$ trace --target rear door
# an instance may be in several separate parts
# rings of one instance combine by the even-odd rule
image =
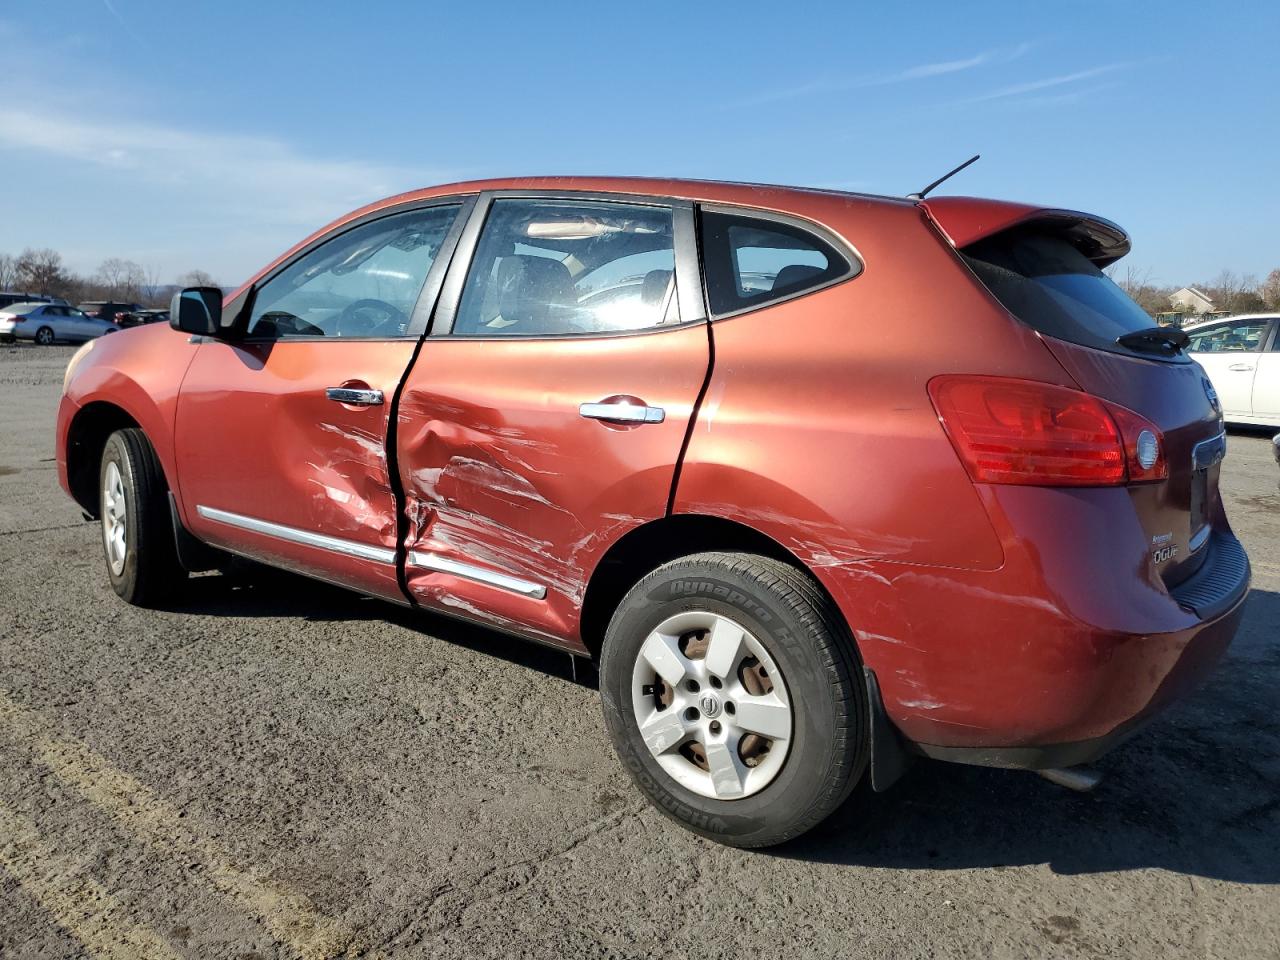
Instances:
[[[385,447],[395,428],[390,416],[395,394],[421,338],[461,226],[463,204],[456,200],[378,214],[346,226],[311,246],[255,286],[238,316],[238,340],[200,342],[178,396],[175,441],[184,518],[193,532],[212,544],[382,597],[404,601],[396,575],[397,505]]]
[[[400,404],[397,449],[408,518],[406,582],[417,602],[474,618],[517,623],[533,634],[575,641],[586,580],[605,550],[627,532],[665,514],[690,418],[709,369],[710,351],[696,257],[691,205],[683,202],[613,196],[562,196],[506,192],[482,195],[464,235],[431,330],[407,379]]]
[[[1268,319],[1251,319],[1228,321],[1188,331],[1190,337],[1187,352],[1197,360],[1206,371],[1218,394],[1226,418],[1253,416],[1253,390],[1260,352],[1270,325]]]

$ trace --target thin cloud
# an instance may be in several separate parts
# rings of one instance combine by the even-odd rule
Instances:
[[[274,138],[199,132],[144,123],[106,122],[40,109],[0,107],[0,143],[7,148],[30,150],[113,171],[154,192],[178,188],[193,201],[253,210],[256,218],[266,216],[278,222],[312,224],[344,205],[353,206],[418,184],[444,179],[440,172],[345,159],[318,157]]]
[[[130,36],[140,45],[150,50],[150,45],[135,31],[119,12],[111,0],[103,0],[104,6],[111,15]]]
[[[1070,84],[1116,72],[1132,66],[1132,62],[1118,62],[1054,77],[1007,86],[982,95],[958,101],[962,103],[975,103],[1020,96],[1025,94]]]
[[[1032,44],[1025,42],[1011,48],[1000,48],[980,52],[968,58],[919,64],[895,72],[844,79],[826,78],[779,90],[768,91],[735,103],[734,106],[754,106],[775,103],[821,93],[891,85],[958,73],[991,64],[1011,62],[1023,56],[1032,49]]]

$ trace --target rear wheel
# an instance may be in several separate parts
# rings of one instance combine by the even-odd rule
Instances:
[[[53,330],[50,327],[42,326],[37,331],[35,335],[35,342],[40,345],[49,345],[53,344],[55,339]]]
[[[601,657],[601,691],[606,722],[618,755],[638,785],[665,814],[702,836],[735,846],[760,847],[784,842],[814,827],[839,806],[860,779],[868,759],[865,696],[851,636],[830,601],[804,573],[778,561],[750,554],[704,553],[668,563],[646,576],[624,598],[610,624]]]
[[[185,575],[178,561],[167,500],[167,488],[162,470],[153,448],[141,430],[132,428],[113,432],[106,442],[100,468],[100,517],[108,574],[114,591],[129,603],[142,606],[155,606],[169,598],[174,587]]]

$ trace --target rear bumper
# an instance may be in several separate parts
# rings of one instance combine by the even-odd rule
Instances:
[[[995,746],[949,746],[915,742],[910,747],[926,756],[945,761],[993,767],[1035,770],[1066,767],[1091,763],[1141,731],[1167,707],[1199,686],[1224,654],[1239,625],[1248,591],[1247,560],[1246,577],[1227,609],[1214,620],[1178,635],[1133,638],[1139,652],[1131,667],[1118,666],[1109,681],[1144,693],[1150,691],[1146,704],[1100,736],[1074,741],[1040,744]],[[1108,706],[1104,703],[1090,707],[1105,711]],[[1101,665],[1099,673],[1111,671],[1109,666]],[[1127,697],[1118,702],[1132,702]]]
[[[1249,583],[1249,562],[1219,510],[1205,563],[1196,574],[1170,591],[1151,560],[1149,540],[1123,493],[1029,490],[1001,491],[1002,507],[1019,510],[1017,536],[1002,537],[1007,561],[1000,570],[982,571],[865,561],[815,569],[855,631],[864,665],[878,677],[885,713],[904,740],[929,756],[988,765],[1040,768],[1087,762],[1124,740],[1167,705],[1197,687],[1219,660],[1238,628]]]

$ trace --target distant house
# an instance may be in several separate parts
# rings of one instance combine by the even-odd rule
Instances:
[[[1203,314],[1215,312],[1216,308],[1213,299],[1199,289],[1192,287],[1183,287],[1170,295],[1169,300],[1176,312]]]

